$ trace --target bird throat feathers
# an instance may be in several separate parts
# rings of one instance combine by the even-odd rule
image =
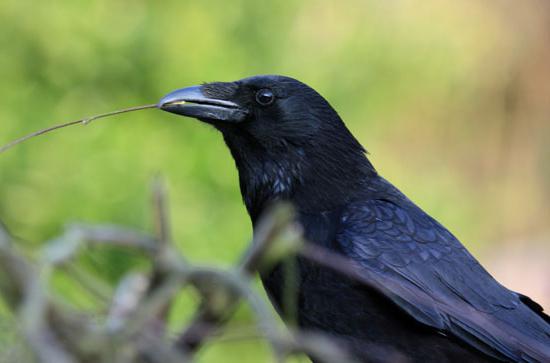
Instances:
[[[279,200],[291,201],[299,211],[310,213],[331,210],[348,202],[352,198],[365,190],[365,186],[377,173],[365,154],[365,150],[359,145],[331,143],[327,144],[309,144],[301,146],[290,145],[283,143],[278,147],[268,148],[242,135],[224,133],[224,139],[235,161],[239,174],[240,187],[243,200],[253,221],[273,202]]]

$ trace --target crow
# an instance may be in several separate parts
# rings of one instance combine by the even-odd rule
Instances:
[[[396,352],[413,362],[550,362],[550,319],[539,305],[526,296],[508,289],[495,280],[449,231],[410,200],[376,171],[363,148],[328,102],[312,88],[293,78],[275,75],[260,75],[232,82],[214,82],[180,89],[166,95],[157,106],[164,111],[198,119],[213,126],[220,131],[238,169],[242,197],[254,227],[259,217],[275,200],[291,201],[297,211],[297,221],[302,225],[305,237],[309,242],[353,261],[365,275],[380,282],[380,288],[368,287],[351,278],[302,258],[296,260],[297,297],[296,322],[300,328],[327,334],[348,350],[360,362],[391,361],[389,352]],[[285,273],[282,263],[261,274],[262,281],[279,314],[284,312]],[[389,354],[381,357],[369,354],[372,347],[379,347]]]

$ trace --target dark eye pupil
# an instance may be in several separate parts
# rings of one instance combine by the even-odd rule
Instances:
[[[256,101],[260,104],[265,106],[271,104],[274,100],[274,96],[271,90],[266,89],[262,89],[257,92],[256,97]]]

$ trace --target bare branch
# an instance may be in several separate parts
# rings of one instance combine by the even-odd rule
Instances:
[[[49,306],[47,295],[47,286],[51,272],[50,267],[44,267],[33,279],[27,288],[24,300],[19,314],[23,329],[26,336],[27,340],[40,361],[45,362],[76,363],[75,359],[62,345],[54,330],[50,329],[48,325],[47,317]]]
[[[128,320],[138,307],[146,292],[149,286],[150,281],[145,275],[137,273],[131,273],[123,278],[115,291],[105,324],[108,330],[113,331],[117,331],[126,325]]]
[[[124,109],[101,114],[65,123],[57,125],[33,132],[33,133],[26,135],[7,144],[0,147],[0,154],[29,139],[63,128],[79,124],[86,125],[97,119],[103,118],[124,113],[147,109],[158,107],[155,103],[150,105],[137,106]]]
[[[294,216],[292,207],[287,204],[278,204],[268,213],[259,222],[253,242],[243,255],[237,268],[243,277],[250,277],[265,264],[269,256],[273,251],[271,247],[277,245],[287,246],[287,250],[296,250],[301,240],[301,233],[292,222]],[[230,299],[222,311],[213,310],[206,302],[207,298],[195,315],[192,321],[176,341],[176,347],[189,354],[197,350],[208,337],[216,333],[219,328],[224,325],[235,310],[240,298],[236,296]],[[278,257],[282,257],[285,253],[281,252]]]
[[[105,245],[132,248],[137,249],[150,254],[156,252],[157,248],[156,242],[153,238],[141,233],[111,225],[95,226],[80,224],[73,224],[67,228],[63,235],[52,240],[47,243],[43,251],[42,256],[44,260],[55,265],[60,265],[71,259],[79,252],[81,248],[87,244],[92,245]]]
[[[31,277],[34,269],[29,263],[14,250],[11,244],[11,239],[7,232],[0,226],[0,289],[5,300],[12,309],[16,309],[18,305],[23,299],[26,290],[31,281]]]
[[[153,180],[151,188],[152,192],[152,201],[154,217],[155,235],[160,243],[167,244],[171,242],[172,238],[168,210],[167,193],[165,185],[161,177],[157,175]]]
[[[277,362],[283,362],[289,355],[304,353],[320,362],[353,362],[343,349],[347,346],[332,338],[308,332],[282,330],[269,307],[252,288],[249,283],[254,273],[264,270],[287,256],[296,254],[347,276],[367,286],[384,291],[382,284],[391,284],[392,280],[379,282],[349,259],[314,245],[303,243],[300,229],[295,224],[292,208],[284,204],[278,206],[259,221],[253,241],[233,269],[198,266],[185,262],[172,246],[164,188],[157,178],[153,188],[153,194],[156,238],[136,231],[114,226],[72,225],[59,237],[49,242],[44,249],[37,267],[12,248],[9,236],[0,224],[0,291],[14,311],[18,311],[24,334],[40,362],[83,363],[95,362],[102,363],[185,363],[191,360],[195,351],[209,338],[216,337],[234,313],[239,302],[244,301],[250,305],[256,319],[256,337],[268,339]],[[55,268],[60,266],[71,271],[71,276],[92,290],[97,290],[100,298],[110,294],[110,289],[99,286],[93,276],[77,274],[73,260],[84,245],[101,246],[117,246],[143,252],[152,265],[151,273],[130,273],[118,284],[104,322],[98,322],[96,317],[78,313],[57,302],[48,292],[49,278]],[[193,320],[174,341],[168,335],[165,327],[167,313],[176,294],[190,284],[202,295],[201,305]],[[374,358],[394,353],[374,346],[366,348]],[[396,362],[402,357],[395,355]]]

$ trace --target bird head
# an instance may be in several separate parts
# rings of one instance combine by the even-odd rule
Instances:
[[[315,136],[325,128],[343,126],[338,116],[322,96],[306,85],[292,78],[280,76],[256,76],[233,82],[216,82],[180,89],[170,93],[161,99],[159,106],[163,110],[180,115],[193,117],[213,125],[225,133],[245,133],[260,145],[267,149],[283,144],[293,143],[297,145],[313,141]]]
[[[267,75],[251,77],[232,82],[216,82],[179,89],[163,97],[159,103],[159,109],[176,114],[195,118],[212,125],[221,131],[239,170],[241,190],[249,211],[261,209],[268,201],[279,198],[289,199],[298,204],[303,201],[309,207],[328,208],[341,201],[343,195],[351,195],[356,184],[365,177],[375,172],[365,156],[365,151],[346,127],[337,113],[321,95],[305,84],[290,77]],[[306,203],[305,199],[315,199]]]

